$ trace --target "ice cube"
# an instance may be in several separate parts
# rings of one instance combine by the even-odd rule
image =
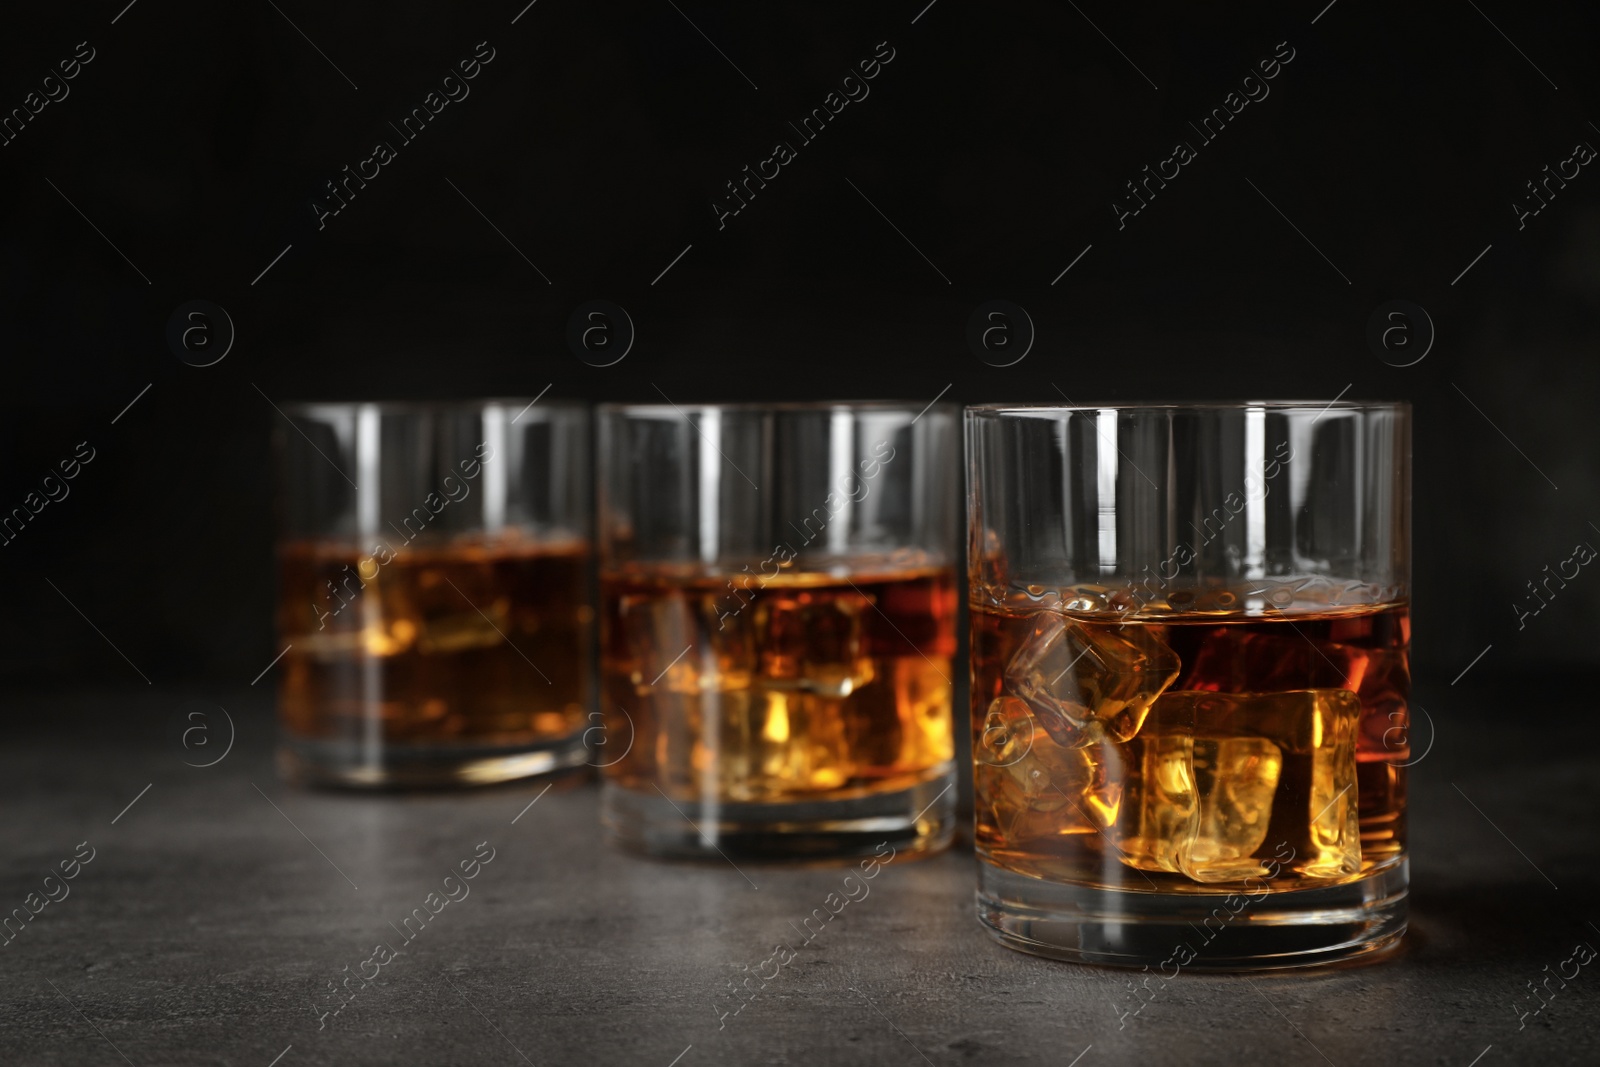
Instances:
[[[1179,691],[1158,697],[1140,736],[1143,755],[1137,802],[1130,798],[1130,820],[1123,845],[1131,866],[1180,873],[1200,883],[1228,882],[1268,873],[1256,855],[1266,841],[1283,760],[1278,744],[1240,729],[1237,696]]]
[[[954,757],[954,738],[949,725],[952,689],[948,671],[919,657],[902,657],[878,666],[871,684],[857,689],[849,699],[849,711],[844,710],[844,701],[835,701],[845,733],[845,745],[858,777],[880,779],[899,778],[908,766],[931,767],[948,763]]]
[[[1025,703],[1051,738],[1062,747],[1074,748],[1105,741],[1127,741],[1137,734],[1153,701],[1176,678],[1181,666],[1178,656],[1142,625],[1084,624],[1052,612],[1039,615],[1032,630],[1005,670],[1006,689]]]
[[[1282,765],[1282,753],[1272,741],[1262,738],[1211,733],[1197,730],[1193,741],[1193,764],[1199,813],[1197,831],[1179,855],[1180,869],[1194,880],[1207,883],[1234,880],[1265,873],[1262,863],[1254,857],[1266,840]]]
[[[1355,693],[1365,711],[1356,740],[1358,759],[1402,762],[1410,757],[1408,733],[1408,697],[1410,686],[1408,655],[1405,649],[1363,648],[1328,640],[1243,631],[1229,625],[1209,632],[1186,669],[1182,684],[1186,690],[1232,692],[1313,689],[1347,689]]]
[[[772,800],[798,793],[839,789],[855,771],[838,701],[805,692],[757,687],[747,695],[727,693],[703,696],[700,704],[708,726],[718,723],[716,756],[724,795],[733,800],[752,801]]]
[[[1311,768],[1308,803],[1297,790],[1290,798],[1300,813],[1309,813],[1307,849],[1291,866],[1304,877],[1339,878],[1359,873],[1361,860],[1355,749],[1361,705],[1356,695],[1344,690],[1307,690],[1314,701],[1315,726],[1311,739]]]
[[[716,605],[710,598],[658,593],[649,595],[624,595],[620,598],[618,618],[623,643],[632,662],[631,679],[640,696],[663,690],[684,695],[717,691],[742,691],[750,687],[754,655],[751,627],[719,626]]]
[[[1164,693],[1156,702],[1140,738],[1145,750],[1139,799],[1128,801],[1137,818],[1129,822],[1124,850],[1145,860],[1144,869],[1176,870],[1199,882],[1229,881],[1269,873],[1260,857],[1269,845],[1270,856],[1305,879],[1337,879],[1358,873],[1361,859],[1357,810],[1355,740],[1360,704],[1355,694],[1343,689],[1311,689],[1262,694],[1242,694],[1182,691]],[[1186,793],[1171,783],[1192,786],[1194,800],[1186,805]]]
[[[780,589],[766,592],[737,616],[727,619],[725,625],[752,631],[755,648],[760,650],[756,685],[772,689],[797,689],[842,699],[874,679],[874,667],[863,646],[863,614],[872,610],[870,602],[860,594],[829,592],[820,594]]]
[[[974,756],[977,762],[993,767],[1001,768],[1011,766],[1027,756],[1033,746],[1036,729],[1033,718],[1025,704],[1014,697],[1000,696],[991,701],[986,710],[974,748]]]
[[[1031,757],[1046,776],[1053,790],[1066,798],[1067,806],[1077,823],[1099,831],[1114,825],[1118,817],[1123,789],[1123,757],[1118,745],[1104,742],[1096,742],[1073,748],[1058,746],[1048,732],[1040,730],[1036,735]]]
[[[469,607],[464,611],[424,615],[419,618],[415,643],[418,651],[424,653],[451,653],[500,645],[506,640],[505,633],[510,627],[508,601],[497,599],[485,605],[482,613]],[[405,631],[397,625],[390,628],[391,635],[397,630]]]
[[[1119,822],[1116,842],[1124,862],[1138,870],[1180,872],[1180,852],[1198,831],[1199,817],[1193,762],[1193,733],[1188,722],[1164,724],[1158,713],[1131,747],[1139,752],[1137,777],[1129,779],[1122,818]]]
[[[1020,841],[1048,839],[1060,832],[1072,833],[1075,823],[1065,823],[1057,814],[1067,807],[1069,798],[1053,787],[1048,775],[1031,757],[1031,750],[1024,753],[1014,762],[1002,765],[979,762],[975,766],[975,789],[976,803],[990,812],[1003,841],[1013,846]],[[1071,812],[1065,818],[1073,819]]]
[[[641,703],[637,709],[656,738],[655,755],[663,780],[682,790],[714,790],[726,800],[760,802],[840,788],[858,769],[841,704],[873,678],[871,663],[858,655],[860,597],[841,604],[799,590],[770,590],[740,597],[717,586],[712,592],[656,589],[620,595],[612,647],[625,664]]]
[[[1047,732],[1038,727],[1028,707],[1015,697],[1002,696],[990,703],[977,744],[977,791],[981,803],[989,804],[997,824],[1009,839],[1023,840],[1102,831],[1117,823],[1123,788],[1122,756],[1115,745],[1097,743],[1070,749],[1056,744]]]

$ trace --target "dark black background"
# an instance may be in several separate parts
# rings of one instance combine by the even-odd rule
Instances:
[[[1301,3],[1237,5],[1225,15],[1194,5],[934,2],[839,5],[551,1],[474,4],[94,2],[7,13],[0,43],[0,111],[9,112],[85,39],[97,56],[0,156],[1,510],[9,511],[85,439],[97,458],[1,552],[0,673],[15,679],[141,680],[250,679],[273,657],[270,434],[280,418],[268,400],[553,395],[608,401],[897,397],[967,402],[1216,397],[1405,398],[1415,403],[1417,669],[1443,686],[1490,644],[1474,673],[1551,672],[1593,664],[1600,577],[1584,572],[1519,630],[1517,598],[1598,529],[1595,322],[1600,286],[1600,179],[1589,166],[1519,232],[1512,202],[1581,140],[1598,145],[1594,19],[1577,5]],[[720,232],[711,203],[884,40],[896,53],[871,86]],[[312,200],[483,42],[495,60],[320,232]],[[639,331],[628,358],[606,369],[585,365],[565,345],[567,315],[594,297],[622,304]],[[966,347],[968,315],[992,297],[1027,307],[1039,336],[1026,360],[995,369]],[[191,298],[224,306],[238,330],[230,355],[207,369],[182,364],[164,340],[169,315]],[[1438,338],[1422,363],[1388,366],[1363,339],[1373,309],[1396,298],[1426,307]],[[1202,147],[1189,128],[1286,40],[1295,58],[1213,143]],[[1200,156],[1120,231],[1111,203],[1181,138]]]

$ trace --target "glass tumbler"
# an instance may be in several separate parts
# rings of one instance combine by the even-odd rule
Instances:
[[[972,709],[979,918],[1002,944],[1049,957],[1158,969],[1165,980],[1185,968],[1252,969],[1312,964],[1372,952],[1396,941],[1405,930],[1407,882],[1405,822],[1409,676],[1410,408],[1402,403],[1264,401],[1111,407],[979,406],[967,410]]]
[[[583,405],[507,399],[448,403],[320,403],[289,406],[278,434],[281,518],[278,625],[283,645],[279,699],[281,730],[280,767],[289,779],[366,788],[493,783],[583,764],[592,679],[589,418]]]
[[[946,406],[890,403],[606,406],[600,409],[599,547],[601,583],[601,710],[606,720],[602,809],[608,836],[623,847],[656,855],[781,857],[927,851],[950,841],[954,808],[952,688],[957,600],[955,564],[959,525],[957,412]]]

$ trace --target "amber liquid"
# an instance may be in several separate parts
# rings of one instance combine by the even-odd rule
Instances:
[[[640,568],[602,577],[602,706],[610,745],[631,736],[631,748],[605,771],[617,785],[654,796],[657,788],[676,801],[774,802],[832,800],[906,789],[946,771],[953,756],[951,699],[957,604],[954,573],[950,568],[857,568],[846,575],[790,572],[710,576],[669,568]]]
[[[991,864],[1043,879],[1138,892],[1277,892],[1349,882],[1399,861],[1405,845],[1405,764],[1409,759],[1409,620],[1405,604],[1244,615],[1141,611],[1138,618],[1050,612],[1021,597],[1005,605],[972,603],[972,697],[977,851]]]
[[[522,746],[569,736],[584,729],[589,656],[587,625],[592,617],[586,590],[587,551],[582,545],[501,540],[403,546],[387,561],[333,544],[294,542],[280,549],[279,629],[289,649],[281,663],[280,713],[287,733],[295,739],[362,742],[398,746]]]

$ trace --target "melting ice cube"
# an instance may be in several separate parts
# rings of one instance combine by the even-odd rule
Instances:
[[[1117,823],[1123,791],[1123,756],[1117,744],[1093,743],[1071,748],[1059,746],[1045,730],[1038,728],[1028,706],[1014,697],[1002,696],[990,703],[977,744],[977,789],[980,802],[990,805],[997,825],[1013,840],[1038,839],[1104,831]]]
[[[759,600],[745,611],[748,617],[737,624],[753,632],[753,643],[760,657],[756,685],[771,689],[796,689],[843,698],[874,679],[874,666],[864,647],[863,617],[873,609],[865,596],[851,594],[815,596],[783,590]]]
[[[1179,872],[1199,882],[1224,882],[1269,873],[1261,857],[1274,858],[1304,878],[1333,879],[1358,873],[1361,859],[1357,813],[1355,736],[1360,704],[1354,693],[1340,689],[1313,689],[1264,694],[1239,694],[1185,691],[1164,693],[1155,703],[1138,741],[1143,748],[1142,773],[1126,804],[1128,815],[1120,828],[1131,866]]]
[[[1177,677],[1181,664],[1177,655],[1142,625],[1082,624],[1055,613],[1043,613],[1004,671],[1007,689],[1027,705],[1056,744],[1071,748],[1107,740],[1126,741],[1137,735],[1153,700]]]
[[[750,627],[719,626],[715,605],[707,599],[673,595],[623,595],[618,609],[622,643],[632,661],[632,682],[642,697],[663,691],[682,694],[747,690],[751,683],[750,665],[755,658]]]

